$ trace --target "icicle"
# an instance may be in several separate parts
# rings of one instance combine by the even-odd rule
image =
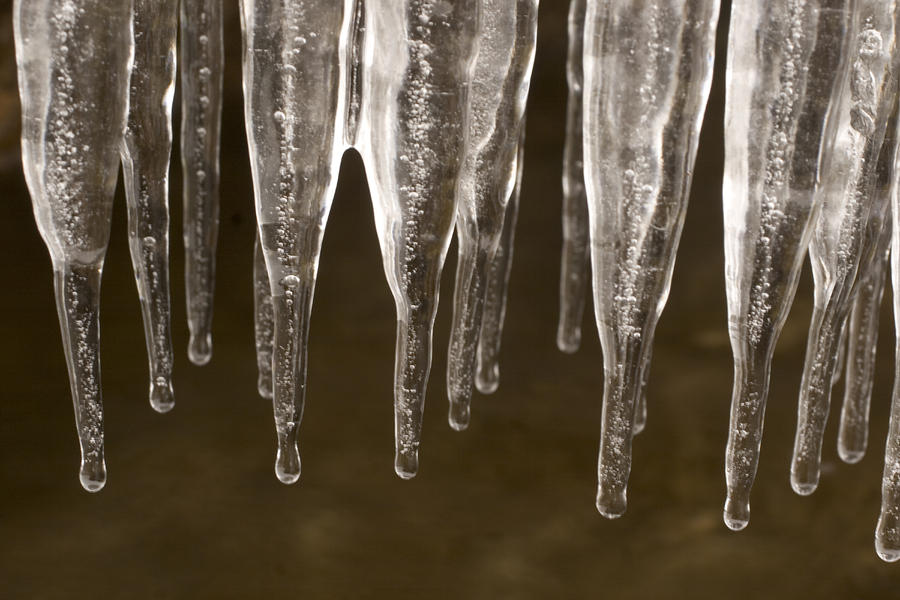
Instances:
[[[112,205],[128,107],[128,85],[133,54],[132,1],[68,0],[14,0],[13,17],[23,118],[22,153],[27,184],[32,198],[37,226],[52,258],[58,313],[68,368],[81,452],[80,482],[87,491],[101,490],[106,481],[99,355],[99,298],[101,273],[110,233]]]
[[[590,275],[589,232],[587,200],[585,190],[583,156],[583,90],[584,78],[583,65],[586,0],[571,0],[568,19],[568,57],[567,62],[568,100],[566,133],[563,160],[563,243],[560,282],[560,311],[557,335],[557,346],[562,352],[573,353],[580,347],[582,323]]]
[[[599,465],[598,510],[611,519],[622,515],[626,507],[626,489],[631,463],[631,446],[635,409],[653,333],[668,294],[677,247],[684,219],[701,122],[711,82],[716,28],[719,5],[716,0],[656,0],[642,3],[590,3],[586,19],[584,63],[585,78],[584,99],[585,173],[590,221],[595,311],[604,355],[604,393]],[[635,90],[634,94],[622,94],[623,89]]]
[[[818,218],[810,246],[815,284],[815,304],[810,328],[798,410],[798,422],[791,468],[791,485],[798,494],[807,495],[815,490],[819,479],[822,443],[829,409],[832,375],[842,328],[852,304],[858,267],[871,263],[881,232],[889,197],[875,193],[875,176],[887,124],[896,102],[896,84],[892,72],[900,54],[895,51],[895,24],[900,15],[900,3],[881,0],[861,0],[858,10],[858,28],[848,61],[849,81],[836,108],[837,134],[828,168],[823,172],[821,213]],[[892,159],[894,149],[886,149]]]
[[[459,253],[448,358],[447,380],[450,426],[459,431],[469,427],[470,405],[476,370],[478,342],[482,329],[489,274],[502,235],[506,209],[515,187],[526,103],[530,83],[537,29],[538,0],[481,0],[481,30],[469,97],[470,109],[466,157],[462,172],[456,225]]]
[[[253,278],[254,282],[254,321],[255,343],[258,371],[258,393],[264,398],[272,400],[273,396],[273,349],[275,330],[273,299],[264,256],[258,233],[257,234],[254,246]]]
[[[181,141],[184,217],[185,277],[188,322],[190,333],[188,356],[195,365],[204,365],[210,361],[212,353],[211,337],[215,275],[215,260],[219,215],[219,156],[224,58],[223,41],[222,0],[181,0],[180,40],[182,112]]]
[[[848,346],[849,342],[849,314],[845,319],[841,327],[840,332],[839,341],[837,345],[837,354],[835,358],[835,367],[831,379],[831,387],[835,386],[839,381],[842,373],[846,364]]]
[[[479,335],[476,362],[475,386],[483,394],[495,393],[499,385],[499,358],[506,307],[508,286],[511,269],[524,165],[525,126],[523,122],[516,164],[516,183],[508,204],[499,243],[489,269],[481,330]]]
[[[278,443],[275,471],[282,483],[294,483],[300,476],[298,436],[305,398],[308,330],[323,235],[331,204],[344,145],[343,122],[345,95],[343,66],[346,62],[347,28],[352,12],[352,0],[337,3],[330,0],[241,0],[245,51],[244,62],[245,117],[253,177],[260,239],[270,284],[274,312],[273,403]]]
[[[395,471],[403,478],[413,477],[417,471],[424,400],[431,359],[431,335],[438,302],[438,285],[455,219],[458,186],[463,164],[466,138],[467,97],[475,49],[479,0],[461,0],[438,3],[428,0],[367,0],[367,13],[362,122],[359,141],[369,177],[377,229],[382,250],[386,275],[396,302],[398,323],[394,389],[396,450]]]
[[[880,310],[889,262],[889,248],[891,236],[890,215],[885,225],[876,255],[867,275],[860,285],[854,302],[849,321],[849,345],[846,366],[846,379],[838,439],[838,452],[841,459],[850,464],[859,462],[865,454],[867,443],[869,410],[874,379],[876,353],[878,337]]]
[[[121,154],[128,210],[130,252],[141,303],[150,372],[150,403],[157,412],[167,412],[175,405],[171,379],[173,361],[168,259],[169,251],[168,171],[172,144],[172,104],[176,66],[176,48],[178,0],[134,0],[134,29],[135,53],[130,85],[129,115]]]
[[[817,210],[817,187],[824,150],[830,147],[836,125],[829,112],[842,87],[842,65],[851,37],[853,0],[737,0],[732,4],[726,85],[724,207],[726,275],[730,336],[734,358],[735,374],[726,462],[727,499],[724,511],[725,524],[737,531],[749,523],[749,498],[758,463],[772,354],[791,304]]]

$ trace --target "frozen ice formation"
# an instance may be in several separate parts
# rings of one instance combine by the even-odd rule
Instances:
[[[817,213],[820,172],[834,139],[837,121],[831,114],[840,96],[844,79],[841,67],[852,39],[853,0],[736,0],[732,6],[726,76],[724,208],[726,290],[728,299],[729,331],[734,359],[734,385],[726,460],[727,498],[724,511],[724,522],[732,529],[742,529],[749,523],[749,498],[758,463],[772,354],[791,304]]]
[[[177,0],[134,0],[133,28],[135,49],[130,85],[128,121],[121,152],[128,211],[129,246],[142,309],[145,334],[150,366],[150,402],[157,411],[166,412],[175,406],[171,380],[173,361],[168,259],[169,247],[168,175],[172,141],[172,106],[176,69],[176,49],[178,6]]]
[[[188,323],[190,334],[188,357],[194,364],[203,365],[211,360],[212,346],[211,337],[215,275],[215,259],[219,214],[219,158],[224,50],[223,41],[222,0],[180,0],[180,43],[182,108],[181,135],[181,157],[182,161],[185,265],[185,281]]]
[[[884,180],[892,179],[894,148],[884,147],[886,158],[879,160],[888,120],[896,105],[896,68],[900,54],[894,51],[899,3],[880,0],[861,0],[857,7],[857,26],[847,61],[850,77],[833,111],[838,131],[822,177],[820,210],[809,248],[815,283],[815,303],[810,327],[798,409],[798,422],[791,468],[791,485],[798,494],[811,494],[818,485],[823,437],[829,410],[831,387],[843,328],[857,287],[857,271],[872,262],[884,225],[889,196],[875,193],[876,172],[880,164],[886,172]]]
[[[517,185],[520,142],[524,135],[524,115],[534,57],[537,29],[538,0],[481,0],[478,45],[469,97],[468,131],[463,165],[461,171],[456,226],[459,254],[455,286],[453,315],[448,353],[447,384],[450,405],[449,422],[454,429],[463,431],[469,424],[471,398],[476,377],[479,340],[483,336],[484,310],[492,268],[504,230],[507,208]],[[497,373],[496,352],[487,351],[493,356],[484,375],[491,378],[488,389],[496,387]],[[492,346],[500,343],[499,319],[493,318],[498,327],[487,334],[497,341],[486,341]],[[501,259],[496,278],[498,282],[506,279],[505,264],[509,261]],[[514,231],[512,225],[509,229],[510,242]],[[511,244],[505,252],[511,255]]]
[[[657,0],[641,3],[589,3],[586,16],[584,59],[584,161],[591,241],[595,311],[604,357],[604,389],[598,478],[597,509],[611,519],[622,515],[626,507],[626,488],[631,466],[631,447],[637,398],[642,392],[644,371],[655,328],[668,295],[678,242],[685,215],[700,127],[710,89],[719,3],[714,0]]]
[[[264,398],[271,400],[273,396],[273,348],[275,331],[274,312],[272,294],[261,243],[258,233],[254,244],[253,277],[254,297],[254,327],[258,374],[258,392]]]
[[[32,198],[37,226],[51,256],[59,319],[68,368],[81,451],[80,482],[87,491],[98,491],[105,485],[106,477],[99,355],[99,307],[101,274],[110,233],[112,205],[128,110],[129,78],[133,58],[132,7],[131,0],[14,0],[13,16],[23,118],[22,152],[26,181]]]

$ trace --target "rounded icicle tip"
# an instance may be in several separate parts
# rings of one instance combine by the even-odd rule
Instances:
[[[96,462],[83,462],[80,469],[79,477],[81,485],[86,492],[94,493],[99,492],[105,485],[107,477],[105,462],[106,461],[102,459]]]
[[[488,395],[496,392],[499,386],[499,366],[495,361],[488,365],[482,363],[479,367],[476,373],[475,385],[477,390],[482,394]]]
[[[723,520],[726,526],[733,531],[740,531],[746,528],[749,523],[749,504],[742,505],[730,498],[726,500],[723,515]]]
[[[449,409],[448,421],[451,428],[456,431],[459,432],[465,431],[469,426],[471,417],[470,407],[468,403],[453,401],[451,401]]]
[[[209,363],[212,357],[212,344],[211,335],[207,334],[202,336],[196,336],[191,333],[188,349],[188,357],[193,364],[199,366],[203,366]]]
[[[299,452],[295,447],[286,451],[279,449],[276,456],[275,471],[277,477],[283,484],[290,485],[295,483],[300,479],[301,468]]]
[[[395,462],[394,469],[397,476],[404,480],[409,480],[415,477],[418,471],[418,455],[417,451],[411,451],[407,452],[398,452],[395,457]]]
[[[167,413],[173,409],[175,404],[173,386],[169,379],[163,377],[159,377],[151,382],[149,396],[151,407],[157,412],[161,414]]]
[[[601,486],[598,490],[596,501],[596,508],[601,515],[608,519],[617,519],[625,514],[627,506],[626,490],[622,490],[618,492],[608,492]]]

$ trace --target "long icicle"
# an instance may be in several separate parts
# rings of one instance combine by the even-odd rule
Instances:
[[[398,320],[394,391],[395,413],[395,472],[405,480],[417,473],[423,411],[432,350],[432,328],[437,309],[439,280],[453,229],[458,201],[457,191],[465,157],[467,104],[478,23],[480,0],[461,0],[438,3],[428,0],[367,0],[362,123],[360,131],[360,145],[370,182],[375,218],[387,279],[395,299]]]
[[[130,83],[129,115],[121,154],[128,210],[129,244],[134,273],[140,297],[150,372],[150,403],[157,412],[168,412],[174,405],[172,378],[173,354],[171,335],[171,308],[169,278],[169,232],[168,177],[172,144],[172,103],[175,83],[178,0],[134,0],[134,63]]]
[[[536,40],[538,0],[481,0],[481,30],[469,97],[470,110],[466,155],[461,180],[456,229],[459,246],[453,313],[448,354],[447,381],[450,426],[459,431],[469,427],[470,406],[476,372],[478,343],[484,320],[484,307],[492,264],[502,236],[509,199],[515,191],[517,168]]]
[[[69,375],[81,454],[80,481],[85,491],[99,491],[106,483],[99,350],[99,310],[101,273],[109,239],[113,198],[128,109],[128,84],[133,57],[132,0],[15,0],[12,6],[22,112],[22,158],[38,229],[51,255],[58,313]]]
[[[715,0],[657,0],[638,4],[607,2],[590,3],[587,11],[584,62],[585,75],[584,104],[585,170],[590,221],[595,312],[604,356],[604,389],[598,479],[597,509],[608,518],[620,517],[625,511],[635,407],[641,389],[649,345],[669,291],[679,238],[684,220],[700,128],[711,83],[719,2]],[[622,95],[621,89],[634,89],[636,94]]]
[[[792,302],[818,208],[818,185],[822,163],[833,140],[837,123],[829,114],[843,87],[843,64],[851,38],[854,0],[736,0],[732,5],[726,77],[724,207],[725,249],[725,273],[731,345],[734,357],[734,384],[726,459],[727,496],[723,521],[733,530],[743,529],[749,522],[749,499],[758,464],[773,351]]]
[[[272,295],[274,318],[273,370],[273,406],[278,443],[275,470],[282,483],[294,483],[301,477],[298,438],[305,397],[309,323],[325,225],[329,214],[344,146],[343,129],[347,28],[352,12],[352,0],[241,0],[245,52],[244,61],[245,115],[251,159],[260,239]]]

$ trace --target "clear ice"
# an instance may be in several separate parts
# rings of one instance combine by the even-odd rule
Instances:
[[[719,3],[715,0],[656,0],[642,3],[597,2],[588,4],[584,41],[584,165],[590,227],[595,311],[604,357],[604,391],[598,478],[597,509],[607,518],[617,518],[625,512],[636,402],[642,391],[645,368],[655,328],[668,295],[678,242],[685,216],[700,128],[711,84]],[[635,92],[623,95],[624,88]]]
[[[12,6],[22,112],[22,158],[37,225],[52,259],[57,307],[71,387],[81,453],[80,482],[87,491],[101,490],[106,480],[99,352],[99,309],[101,273],[109,239],[113,199],[128,110],[129,80],[133,57],[132,0],[15,0]]]
[[[891,172],[895,149],[885,148],[886,159],[879,161],[888,121],[896,104],[896,64],[900,53],[894,52],[899,3],[880,0],[861,0],[857,6],[857,23],[847,62],[849,79],[833,112],[837,125],[837,134],[821,183],[821,208],[809,248],[815,283],[815,302],[809,334],[798,408],[798,421],[791,467],[791,485],[798,494],[808,495],[815,490],[819,479],[822,446],[829,409],[831,388],[842,332],[857,286],[857,271],[868,266],[874,257],[885,221],[889,197],[875,192],[876,172],[882,161]]]
[[[842,91],[844,59],[852,37],[854,0],[735,0],[732,6],[726,75],[724,207],[726,293],[728,301],[729,331],[734,359],[734,385],[726,460],[727,497],[723,519],[730,529],[740,530],[749,523],[749,496],[757,469],[773,350],[791,305],[817,213],[820,170],[834,139],[837,120],[830,113]]]
[[[173,362],[169,277],[169,231],[168,182],[169,162],[172,145],[172,107],[176,70],[176,49],[178,6],[177,0],[134,0],[133,26],[135,51],[130,84],[129,114],[121,153],[128,210],[129,247],[141,303],[150,373],[150,403],[157,412],[167,412],[175,405],[171,379]]]
[[[495,270],[493,263],[503,236],[508,205],[517,185],[517,162],[520,157],[520,141],[523,137],[525,110],[536,44],[538,0],[480,0],[480,31],[469,99],[468,129],[464,162],[462,167],[456,227],[459,248],[452,322],[448,354],[447,385],[450,406],[448,419],[452,428],[463,431],[469,424],[471,398],[476,377],[479,341],[484,332],[485,307],[492,270],[495,282],[505,281],[507,260],[502,260]],[[499,342],[500,330],[488,332]],[[490,370],[497,368],[495,354]],[[510,243],[513,235],[512,226],[508,232]],[[511,255],[511,246],[505,253]]]
[[[187,315],[190,334],[188,357],[196,365],[207,365],[213,352],[211,336],[215,277],[215,261],[219,216],[219,156],[224,58],[222,0],[181,0],[180,25],[181,93],[182,97],[181,150],[184,213],[185,283],[187,302]]]
[[[254,298],[254,325],[255,343],[258,372],[258,392],[263,398],[271,400],[273,396],[273,349],[275,330],[273,299],[262,246],[257,232],[254,247],[253,274]]]

